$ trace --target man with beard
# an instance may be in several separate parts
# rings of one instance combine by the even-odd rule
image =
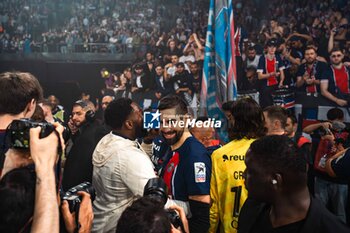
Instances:
[[[110,133],[103,137],[97,145],[92,157],[93,169],[93,176],[92,183],[96,190],[96,198],[93,204],[94,212],[94,222],[92,232],[115,232],[117,223],[122,213],[132,202],[137,195],[143,195],[143,189],[148,180],[155,177],[152,162],[135,138],[143,137],[143,128],[142,130],[143,121],[142,112],[138,105],[130,99],[126,98],[121,98],[111,102],[108,106],[105,112],[105,123],[113,129]]]
[[[108,133],[108,130],[97,121],[95,117],[95,106],[91,101],[83,100],[78,100],[73,105],[72,114],[68,126],[71,132],[69,142],[72,146],[68,146],[66,151],[67,159],[65,163],[62,182],[62,189],[65,191],[86,181],[91,182],[92,178],[92,170],[93,168],[91,160],[93,151],[101,138]]]
[[[199,71],[198,64],[197,62],[194,62],[190,64],[190,83],[192,84],[192,88],[193,94],[197,94],[197,97],[199,97],[201,91],[202,77],[202,72]]]
[[[256,47],[251,46],[249,48],[248,46],[247,56],[245,62],[245,68],[252,67],[257,68],[258,66],[259,61],[260,57],[260,55],[257,55],[255,48]]]
[[[209,227],[210,189],[211,161],[204,146],[190,134],[186,125],[189,119],[188,108],[186,103],[180,96],[167,96],[160,100],[158,108],[161,114],[161,134],[166,142],[171,148],[173,155],[166,165],[163,178],[169,189],[169,192],[174,200],[185,202],[189,205],[192,216],[189,219],[190,233],[200,233],[207,232]]]
[[[342,61],[344,57],[342,50],[336,48],[331,51],[330,56],[331,65],[327,67],[327,68],[322,77],[321,84],[321,91],[322,95],[335,103],[340,106],[346,106],[350,103],[348,103],[350,91],[350,69],[344,65]]]
[[[115,97],[110,95],[107,95],[103,96],[103,97],[101,101],[101,108],[97,111],[96,116],[97,114],[97,119],[102,122],[104,122],[104,113],[106,109],[110,102],[114,100]]]
[[[320,93],[320,80],[326,66],[326,63],[318,61],[317,60],[317,52],[315,47],[313,46],[308,46],[305,51],[305,57],[306,63],[303,64],[299,66],[297,73],[297,77],[296,84],[297,88],[304,92],[313,94],[316,93]]]
[[[248,191],[248,198],[243,206],[239,216],[238,233],[292,232],[307,233],[329,233],[334,232],[341,233],[349,232],[349,228],[332,214],[322,205],[318,199],[312,197],[309,192],[307,185],[307,167],[305,159],[298,150],[296,145],[286,136],[273,135],[264,137],[252,143],[246,155],[245,159],[246,169],[244,173],[245,185]]]

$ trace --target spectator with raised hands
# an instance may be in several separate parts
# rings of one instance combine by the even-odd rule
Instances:
[[[280,26],[277,20],[278,19],[273,18],[270,20],[270,24],[269,31],[265,31],[264,35],[265,35],[267,39],[268,39],[272,38],[274,33],[278,33],[281,36],[283,36],[283,27]]]
[[[184,53],[192,51],[194,52],[195,58],[196,61],[200,60],[204,60],[204,46],[203,46],[201,41],[196,33],[193,33],[190,37],[184,49],[183,50]]]

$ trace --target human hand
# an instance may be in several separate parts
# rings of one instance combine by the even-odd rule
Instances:
[[[59,139],[60,144],[62,151],[65,151],[65,143],[66,143],[63,137],[63,134],[65,130],[65,127],[59,123],[58,122],[54,122],[53,125],[55,127],[55,131],[58,133]]]
[[[305,81],[307,85],[310,85],[314,83],[314,80],[310,78],[307,78]]]
[[[185,232],[185,233],[189,233],[189,229],[188,220],[187,220],[185,212],[183,208],[179,206],[175,205],[171,205],[173,206],[169,206],[169,209],[172,209],[176,211],[179,215],[183,225]],[[177,233],[177,232],[181,233],[181,231],[177,229],[172,225],[171,233]]]
[[[172,63],[168,63],[165,67],[165,69],[172,67],[173,67],[173,64]]]
[[[270,77],[276,76],[276,72],[271,72],[267,74],[269,74],[269,78]]]
[[[325,122],[321,123],[321,125],[325,130],[326,128],[326,130],[331,128],[332,126],[333,125],[329,122]]]
[[[71,117],[68,122],[68,126],[70,130],[72,135],[74,135],[78,130],[78,128],[74,123]]]
[[[337,31],[337,27],[333,27],[330,31],[330,35],[333,36],[335,35]]]
[[[346,106],[348,104],[346,100],[340,99],[338,99],[335,101],[337,105],[342,106]]]
[[[80,225],[79,231],[77,232],[82,233],[87,233],[91,231],[94,216],[92,206],[90,194],[89,194],[85,192],[78,192],[77,194],[81,196],[82,200],[80,204],[79,214],[79,218],[78,221]],[[65,223],[66,229],[69,233],[73,233],[76,228],[77,228],[75,218],[75,212],[71,213],[69,209],[69,205],[67,201],[65,200],[62,204],[61,209],[62,207],[62,215]]]
[[[37,127],[35,128],[31,128],[29,134],[30,132],[30,153],[32,158],[34,162],[36,171],[46,171],[49,169],[53,169],[54,165],[57,160],[58,153],[59,137],[56,132],[57,131],[53,132],[48,136],[44,138],[39,138],[41,127]]]
[[[302,77],[304,77],[302,78],[306,81],[308,79],[310,79],[310,76],[308,72],[306,70],[305,72]]]

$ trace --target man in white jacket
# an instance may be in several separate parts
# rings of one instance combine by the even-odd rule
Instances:
[[[92,183],[96,190],[96,198],[93,204],[94,212],[94,219],[92,232],[115,232],[118,221],[122,213],[132,202],[137,194],[142,196],[144,187],[149,179],[155,177],[153,166],[150,159],[135,139],[142,136],[143,128],[143,119],[142,112],[138,106],[130,99],[126,98],[121,98],[111,102],[105,112],[105,123],[113,129],[110,133],[103,137],[97,145],[93,154],[93,178]]]

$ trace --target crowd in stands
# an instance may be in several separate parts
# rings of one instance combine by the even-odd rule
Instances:
[[[63,53],[80,52],[140,53],[144,54],[146,50],[154,47],[160,36],[176,37],[185,44],[191,32],[203,29],[207,22],[207,4],[202,1],[193,8],[190,2],[180,6],[162,1],[141,1],[137,0],[129,1],[90,1],[86,0],[66,1],[27,1],[25,5],[23,1],[6,1],[2,3],[1,18],[1,52],[10,53],[17,53],[23,51],[23,43],[28,39],[28,47],[36,51],[33,47],[40,46],[40,52],[59,52]],[[171,13],[177,11],[176,15]],[[61,14],[65,9],[65,13]]]

